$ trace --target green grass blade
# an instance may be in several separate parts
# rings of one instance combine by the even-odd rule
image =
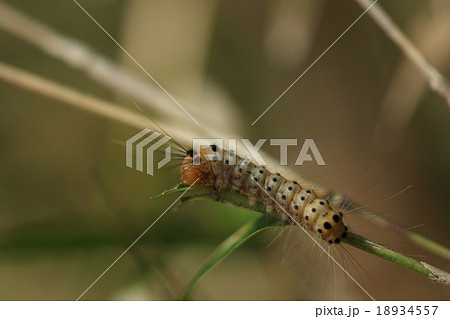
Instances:
[[[200,279],[210,270],[223,260],[227,256],[243,243],[260,232],[280,225],[278,220],[265,216],[263,216],[258,219],[247,223],[230,236],[216,248],[212,254],[207,259],[197,272],[188,283],[180,295],[179,299],[184,300],[190,299],[193,289]]]
[[[166,190],[160,194],[156,195],[150,197],[150,199],[154,199],[165,196],[166,195],[178,192],[182,192],[189,188],[189,185],[183,184],[184,183],[180,183],[176,185],[173,188]]]

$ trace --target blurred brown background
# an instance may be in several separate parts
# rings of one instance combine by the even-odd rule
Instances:
[[[194,115],[208,117],[212,124],[226,113],[231,137],[241,135],[255,141],[260,138],[313,138],[327,165],[321,168],[309,163],[298,169],[299,173],[348,195],[352,199],[397,222],[445,245],[449,246],[450,116],[448,107],[440,97],[430,91],[421,76],[370,18],[366,15],[254,126],[250,125],[363,11],[354,1],[197,1],[96,0],[80,2],[146,69]],[[118,139],[124,141],[138,131],[0,82],[0,299],[72,300],[77,298],[177,196],[148,199],[175,185],[180,177],[177,168],[161,170],[154,178],[126,167],[124,147],[114,142]],[[258,214],[200,201],[167,213],[83,298],[92,300],[129,299],[173,299],[210,252],[231,233]],[[367,299],[353,283],[296,229],[277,229],[252,239],[204,277],[195,291],[194,299],[277,300]],[[396,22],[446,78],[450,78],[450,6],[448,1],[379,1]],[[450,291],[412,272],[359,251],[351,250],[358,263],[344,258],[347,267],[375,299],[449,299]],[[136,71],[137,77],[147,78],[96,25],[71,1],[40,1],[10,0],[5,2],[70,37],[78,39],[111,59]],[[133,111],[137,111],[129,97],[119,95],[29,44],[0,29],[0,60],[105,100],[114,101]],[[361,219],[355,211],[348,219],[355,232],[448,271],[448,262],[414,246],[397,234]],[[188,118],[177,127],[188,135],[192,130],[193,122]],[[160,117],[150,109],[148,113],[163,126],[173,119]],[[300,149],[300,145],[290,152],[289,162],[292,166]],[[266,144],[265,150],[276,156],[277,149]],[[392,199],[388,198],[411,185],[409,189]]]

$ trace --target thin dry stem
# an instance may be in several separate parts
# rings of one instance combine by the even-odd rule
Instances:
[[[29,91],[51,98],[82,110],[138,129],[142,129],[151,124],[147,118],[126,110],[114,104],[106,102],[78,92],[74,90],[19,69],[0,62],[0,80]]]
[[[416,76],[417,71],[411,64],[408,58],[404,56],[398,63],[393,72],[389,87],[384,96],[380,106],[379,119],[374,134],[377,144],[381,150],[392,151],[400,145],[406,137],[407,128],[414,115],[421,104],[425,95],[429,92],[427,80],[421,76]],[[431,61],[438,70],[446,70],[450,65],[450,10],[444,10],[440,7],[436,5],[428,10],[422,10],[416,13],[414,18],[405,28],[418,49]]]
[[[0,80],[15,86],[50,98],[64,103],[68,106],[105,118],[132,128],[140,129],[149,128],[154,128],[154,124],[144,115],[129,111],[116,104],[104,101],[62,85],[43,78],[41,77],[0,62]],[[180,131],[166,125],[166,129],[172,129],[173,133],[173,137],[179,141],[186,143],[189,139]]]
[[[427,60],[423,55],[400,29],[392,20],[386,12],[377,4],[376,4],[367,12],[372,18],[386,34],[402,51],[410,60],[413,64],[426,79],[431,89],[440,95],[445,100],[450,108],[450,86],[444,77]],[[365,9],[374,2],[370,0],[354,0],[358,3]]]
[[[0,27],[7,31],[41,49],[44,52],[66,63],[70,66],[84,72],[90,77],[99,83],[112,90],[126,95],[147,106],[150,106],[162,116],[186,120],[186,115],[172,103],[168,96],[158,89],[150,85],[145,81],[137,77],[136,75],[96,52],[81,42],[61,34],[48,26],[41,23],[1,2],[0,3]]]
[[[136,101],[142,106],[152,110],[154,115],[165,120],[176,127],[186,123],[192,126],[196,126],[188,116],[174,102],[165,91],[150,84],[150,79],[141,77],[95,51],[85,44],[75,39],[66,36],[46,25],[1,2],[0,3],[0,27],[18,37],[37,47],[45,53],[62,61],[70,66],[83,72],[98,83],[115,92],[120,93]],[[195,128],[191,130],[204,135],[220,136],[224,134],[217,134],[221,129],[221,133],[230,131],[222,125],[216,125],[211,123],[208,112],[195,112],[194,117],[201,125],[201,130]],[[150,74],[132,58],[145,73]]]

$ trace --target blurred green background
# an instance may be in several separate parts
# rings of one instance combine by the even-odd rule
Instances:
[[[191,1],[98,0],[80,2],[146,69],[194,115],[209,116],[212,125],[220,116],[214,105],[234,120],[228,122],[232,137],[240,134],[255,141],[260,138],[313,138],[327,165],[321,168],[309,163],[295,170],[350,197],[354,200],[397,222],[445,245],[450,245],[448,204],[450,185],[450,115],[448,107],[440,97],[430,91],[421,76],[369,17],[365,16],[254,126],[250,125],[363,11],[354,1],[219,1],[199,0]],[[45,97],[0,82],[0,300],[74,300],[164,211],[177,195],[155,199],[149,199],[179,182],[179,168],[162,169],[154,178],[126,167],[124,147],[114,141],[124,141],[138,131],[88,114]],[[91,300],[157,300],[174,299],[208,254],[231,233],[259,214],[207,202],[197,202],[168,212],[83,298]],[[256,236],[204,277],[194,293],[194,299],[219,300],[286,300],[367,299],[297,228],[280,229]],[[379,1],[386,10],[427,57],[446,77],[450,78],[450,6],[448,1]],[[375,299],[449,299],[450,291],[414,273],[355,250],[350,250],[357,261],[345,258],[345,251],[334,252]],[[119,103],[130,110],[137,111],[129,97],[119,95],[22,40],[0,29],[0,61],[21,68],[102,99]],[[107,57],[136,71],[138,78],[147,78],[96,25],[71,1],[3,1],[69,37],[76,38]],[[413,246],[399,235],[362,219],[356,211],[347,219],[355,232],[448,271],[448,262]],[[189,135],[194,124],[187,117],[177,128]],[[163,126],[172,120],[147,111]],[[290,152],[289,164],[293,166],[301,145]],[[276,157],[277,149],[266,144],[264,149]],[[388,198],[411,185],[408,190],[393,198]]]

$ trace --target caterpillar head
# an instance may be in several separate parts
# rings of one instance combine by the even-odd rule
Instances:
[[[198,155],[191,149],[186,152],[186,155],[182,162],[181,169],[182,182],[188,185],[192,185],[195,181],[197,185],[212,183],[211,182],[212,170],[211,163],[206,159],[205,154],[201,151]]]

